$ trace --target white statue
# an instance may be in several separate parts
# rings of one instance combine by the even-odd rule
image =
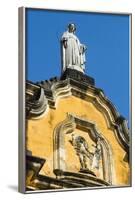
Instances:
[[[68,25],[68,29],[67,31],[63,33],[61,41],[62,45],[62,70],[65,71],[67,67],[68,68],[69,68],[77,70],[83,73],[84,73],[85,69],[85,62],[86,62],[85,58],[85,54],[86,46],[82,44],[81,44],[79,40],[75,34],[76,29],[75,24],[70,24]]]

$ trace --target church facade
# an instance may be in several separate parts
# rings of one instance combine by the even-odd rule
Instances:
[[[130,186],[130,142],[129,131],[126,119],[118,113],[115,107],[105,95],[103,90],[95,87],[95,80],[92,78],[75,69],[67,68],[60,77],[56,77],[36,83],[33,83],[27,80],[26,87],[26,155],[26,191],[48,190],[79,189],[95,187],[109,187]]]

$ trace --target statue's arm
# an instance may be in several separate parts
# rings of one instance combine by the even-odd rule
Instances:
[[[62,41],[64,48],[67,48],[67,39],[65,38],[64,37]]]

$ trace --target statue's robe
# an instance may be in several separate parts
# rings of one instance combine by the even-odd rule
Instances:
[[[67,67],[68,68],[75,69],[84,73],[84,71],[85,65],[84,67],[85,60],[85,56],[82,50],[83,46],[80,42],[76,35],[72,34],[74,33],[69,33],[68,31],[63,34],[61,42],[62,42],[62,59],[63,71],[65,71]],[[67,47],[65,48],[63,44],[64,42],[65,40],[67,43]]]

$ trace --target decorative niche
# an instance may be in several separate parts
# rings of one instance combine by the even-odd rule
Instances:
[[[76,116],[72,114],[68,113],[66,119],[57,125],[54,131],[54,172],[58,178],[62,178],[63,172],[68,172],[83,173],[92,176],[94,176],[107,182],[111,185],[113,181],[112,178],[113,163],[112,156],[112,152],[111,148],[109,144],[102,134],[98,130],[95,123],[88,120],[82,117]]]

